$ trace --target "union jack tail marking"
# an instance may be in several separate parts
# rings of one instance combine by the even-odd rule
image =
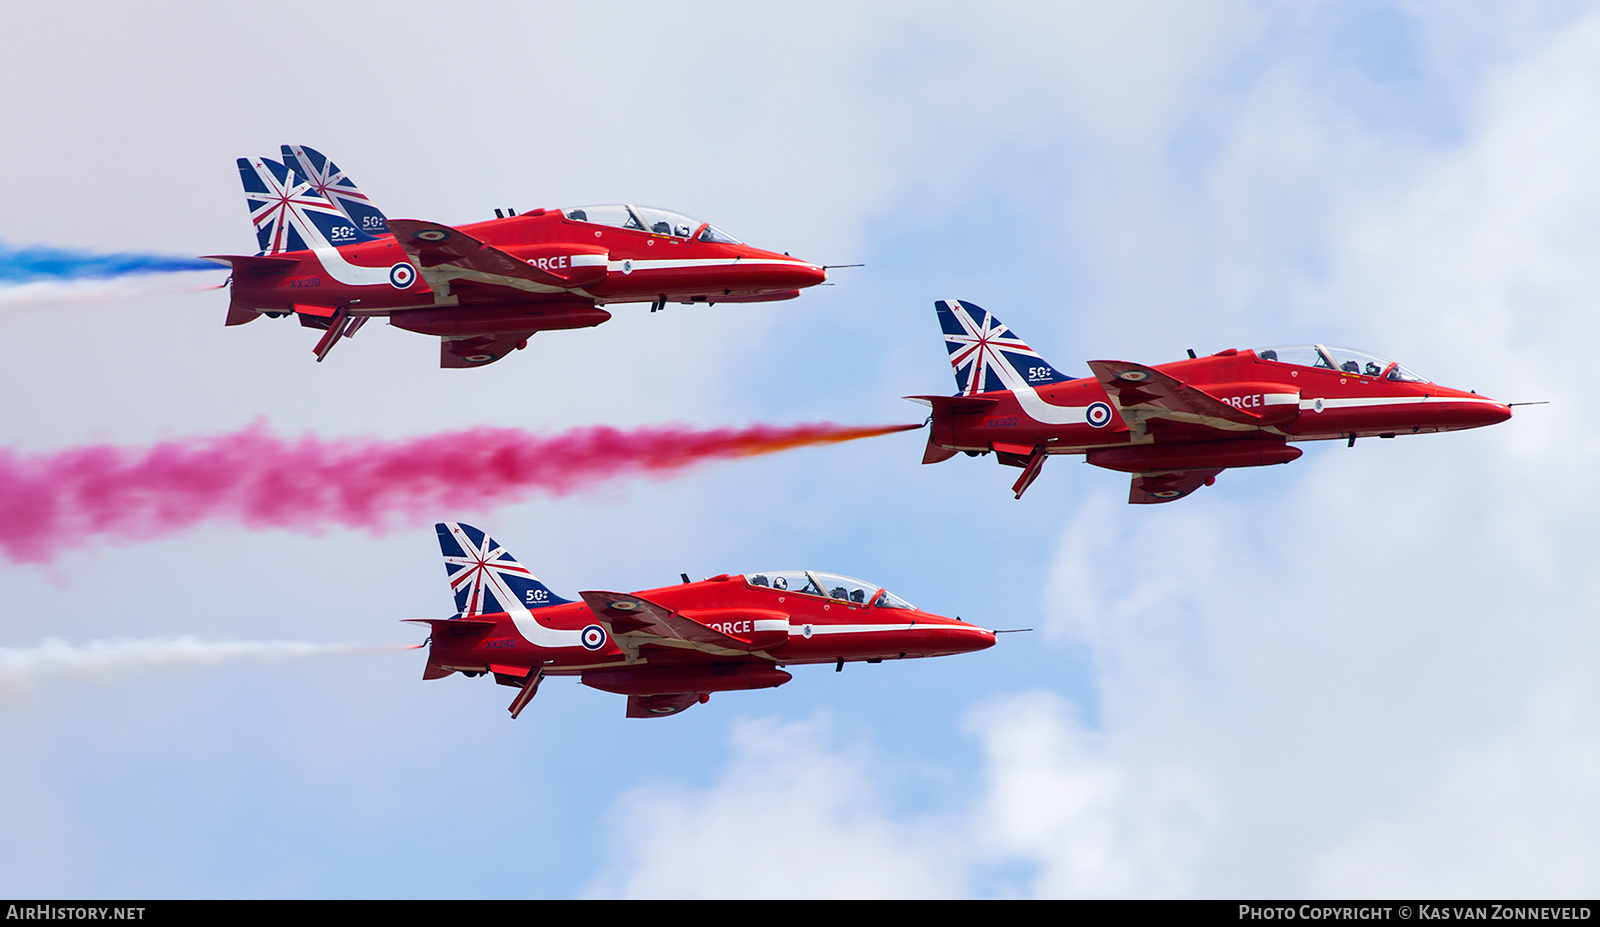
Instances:
[[[458,617],[470,617],[487,614],[525,615],[529,610],[570,602],[555,594],[507,551],[480,529],[461,523],[438,523],[436,529],[447,574],[454,593]]]
[[[283,162],[317,193],[325,197],[360,230],[374,236],[387,234],[386,216],[357,185],[327,157],[314,149],[303,146],[282,145],[281,150]]]
[[[374,236],[361,231],[325,197],[313,190],[311,185],[282,164],[268,159],[239,158],[237,162],[262,255],[275,255],[285,252],[331,247],[373,240]]]
[[[1030,389],[1038,386],[1072,379],[1054,368],[994,316],[972,303],[958,300],[940,300],[935,305],[960,393],[966,395],[992,391]]]

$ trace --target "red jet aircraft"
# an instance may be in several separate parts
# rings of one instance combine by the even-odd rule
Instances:
[[[1224,469],[1288,463],[1303,453],[1288,442],[1365,437],[1452,431],[1500,423],[1511,416],[1510,406],[1479,395],[1439,386],[1384,358],[1354,350],[1316,345],[1238,350],[1151,367],[1123,361],[1089,361],[1093,377],[1074,379],[1062,375],[991,315],[972,303],[952,300],[935,303],[960,391],[960,395],[906,397],[932,406],[931,432],[922,463],[938,463],[960,452],[973,456],[994,452],[1000,463],[1024,470],[1012,488],[1018,499],[1036,477],[1049,454],[1084,454],[1089,464],[1133,474],[1129,503],[1148,504],[1173,501],[1213,482]]]
[[[237,159],[262,253],[254,256],[208,255],[233,267],[228,325],[244,324],[262,316],[296,315],[303,325],[326,332],[313,351],[320,362],[341,338],[351,336],[372,316],[386,316],[392,326],[442,338],[441,367],[481,367],[525,346],[530,335],[539,331],[592,327],[610,319],[606,304],[649,302],[654,312],[668,303],[756,302],[788,299],[826,279],[825,268],[788,256],[750,247],[700,220],[665,210],[625,204],[536,210],[454,228],[422,220],[388,220],[335,165],[313,149],[283,145],[284,163],[263,159]]]
[[[450,619],[411,621],[431,627],[429,656],[423,679],[492,673],[498,683],[520,689],[508,710],[515,719],[547,676],[578,676],[585,685],[628,696],[627,717],[664,717],[708,700],[711,692],[777,687],[792,679],[786,665],[890,660],[948,655],[986,649],[995,643],[995,632],[919,610],[874,584],[830,573],[791,570],[726,576],[634,593],[584,591],[579,602],[559,598],[483,531],[457,522],[435,526],[459,613]]]

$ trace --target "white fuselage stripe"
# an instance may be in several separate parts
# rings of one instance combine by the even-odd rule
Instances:
[[[354,286],[390,285],[390,267],[370,267],[352,264],[345,260],[337,249],[325,246],[318,246],[311,249],[327,274],[340,284]]]
[[[741,266],[811,268],[816,266],[800,260],[779,260],[775,259],[761,260],[741,258],[691,259],[649,259],[637,258],[621,259],[611,258],[607,264],[608,270],[622,272],[625,263],[631,265],[633,272],[673,269],[712,267],[726,267]]]
[[[812,268],[816,266],[800,260],[704,259],[609,259],[604,255],[579,254],[571,257],[571,266],[605,266],[608,271],[620,274],[633,274],[654,271],[699,268],[749,266],[755,268]],[[516,288],[535,293],[554,293],[563,291],[563,287],[469,269],[458,265],[449,264],[427,269],[423,274],[433,289],[448,288],[449,282],[463,279]],[[391,285],[389,267],[370,267],[349,263],[338,250],[330,247],[312,247],[313,251],[327,274],[340,284],[355,286]]]
[[[967,627],[933,624],[866,624],[844,625],[827,625],[811,624],[811,635],[865,633],[907,631],[945,630],[954,631],[966,631]],[[790,636],[803,636],[802,626],[791,623]]]
[[[1302,397],[1299,405],[1302,410],[1315,410],[1317,402],[1321,402],[1323,409],[1332,408],[1354,408],[1432,403],[1458,403],[1500,405],[1495,400],[1479,397],[1440,396],[1406,397],[1365,397],[1306,399]]]

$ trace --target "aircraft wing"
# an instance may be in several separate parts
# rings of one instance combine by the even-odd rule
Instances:
[[[1123,361],[1091,360],[1088,365],[1132,429],[1137,431],[1140,424],[1153,420],[1164,420],[1198,425],[1229,432],[1252,430],[1262,425],[1261,417],[1228,404],[1198,388],[1187,384],[1151,367]]]
[[[630,594],[599,591],[584,591],[579,594],[596,618],[610,627],[612,636],[623,650],[635,653],[642,646],[653,646],[700,652],[712,656],[742,656],[761,649],[753,640],[724,633],[671,609]]]
[[[463,338],[445,338],[441,340],[441,368],[469,368],[487,365],[524,346],[533,332],[519,333],[501,333]]]
[[[387,226],[406,253],[417,265],[422,275],[432,289],[441,296],[451,296],[451,284],[466,282],[508,288],[526,293],[553,293],[566,290],[571,284],[568,278],[541,269],[458,229],[424,220],[389,219]]]
[[[626,718],[644,718],[661,717],[679,713],[702,700],[699,693],[680,693],[674,694],[647,696],[629,696],[627,703]]]
[[[1129,504],[1158,504],[1177,500],[1190,494],[1199,488],[1212,484],[1222,469],[1190,470],[1134,474],[1130,489]]]

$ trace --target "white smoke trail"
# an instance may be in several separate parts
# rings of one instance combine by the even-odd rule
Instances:
[[[191,292],[215,288],[215,282],[227,268],[219,268],[215,271],[203,271],[71,280],[38,280],[0,283],[0,320],[23,313],[50,308]],[[226,293],[219,306],[226,307]]]
[[[113,681],[134,670],[182,665],[214,665],[226,661],[249,660],[264,661],[346,653],[370,653],[409,649],[408,645],[383,645],[281,641],[205,642],[188,635],[173,638],[138,640],[120,639],[98,640],[79,645],[49,638],[34,648],[0,648],[0,692],[18,693],[45,677],[60,676],[99,682]]]

